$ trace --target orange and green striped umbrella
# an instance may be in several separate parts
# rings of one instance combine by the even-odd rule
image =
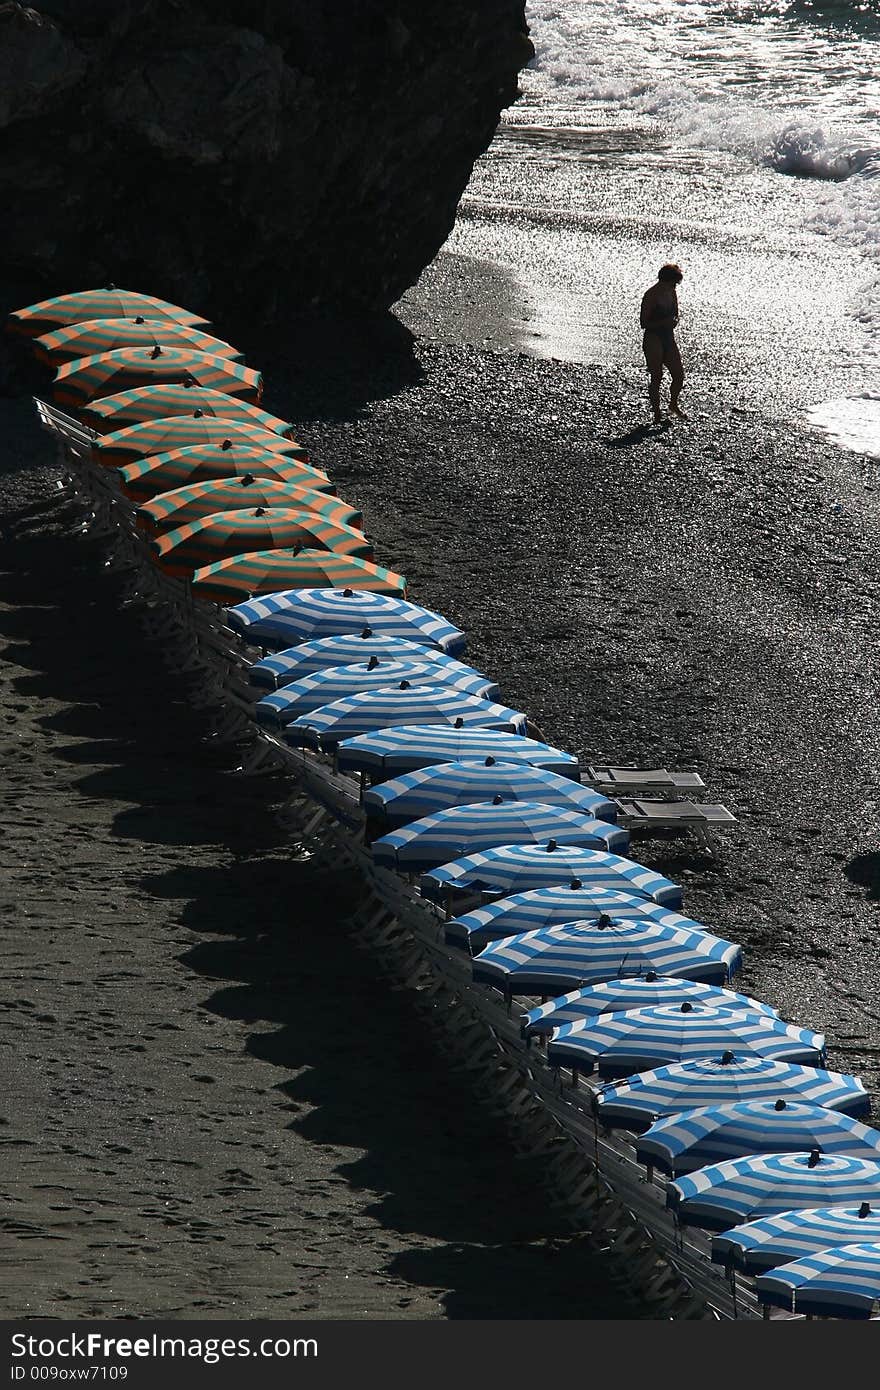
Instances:
[[[234,446],[227,450],[212,445],[198,445],[148,457],[129,464],[119,470],[120,482],[124,492],[135,502],[146,501],[158,494],[193,483],[215,479],[227,479],[251,474],[256,477],[271,478],[307,487],[319,492],[335,494],[335,487],[323,472],[293,459],[244,446]]]
[[[55,364],[127,347],[174,347],[193,350],[244,363],[244,354],[227,342],[189,326],[168,321],[148,320],[139,316],[135,318],[95,318],[56,329],[33,339],[34,352],[42,361]]]
[[[262,377],[259,372],[227,359],[182,348],[126,348],[82,358],[64,364],[56,371],[53,394],[59,404],[79,407],[94,399],[133,386],[161,382],[181,383],[188,379],[199,385],[220,390],[258,405],[262,392]]]
[[[359,559],[323,550],[303,549],[299,550],[269,550],[238,555],[197,570],[192,578],[194,596],[225,604],[237,603],[251,596],[299,588],[347,588],[405,597],[406,581],[402,575]]]
[[[98,317],[103,318],[135,317],[140,315],[146,318],[168,320],[184,325],[204,327],[210,325],[208,320],[168,301],[136,292],[123,290],[111,285],[106,287],[72,293],[44,300],[13,312],[9,319],[9,327],[27,336],[36,336],[57,327]]]
[[[286,437],[292,437],[295,430],[292,424],[223,392],[190,385],[160,384],[135,388],[102,398],[82,407],[81,411],[90,426],[102,433],[113,431],[153,419],[182,415],[203,415],[238,420],[256,425]]]
[[[214,563],[225,558],[254,552],[306,547],[331,551],[336,554],[374,560],[373,548],[362,532],[334,524],[307,510],[259,508],[216,512],[165,534],[150,542],[152,551],[164,570],[171,575],[191,577],[194,570]]]
[[[243,476],[229,479],[215,479],[189,485],[160,494],[137,508],[136,519],[139,525],[153,534],[162,533],[197,520],[214,512],[260,506],[305,509],[333,523],[363,530],[363,514],[340,499],[304,486],[247,473]]]
[[[212,416],[174,416],[133,425],[105,435],[92,446],[96,462],[109,467],[120,466],[137,458],[202,444],[224,447],[244,446],[306,461],[306,451],[295,441],[246,422],[216,418]]]

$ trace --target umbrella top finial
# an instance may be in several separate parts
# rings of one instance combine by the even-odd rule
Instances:
[[[557,850],[558,846],[556,839],[550,838],[547,843],[546,852],[551,853]]]
[[[502,795],[496,794],[493,798],[492,804],[497,806],[498,805],[503,804],[504,799]]]
[[[570,890],[575,891],[580,889],[583,885],[582,880],[574,876],[570,881],[569,886]]]
[[[223,440],[220,447],[222,451],[228,451],[233,447],[233,443],[231,439],[228,438]]]
[[[185,372],[182,385],[187,389],[192,388],[196,383],[194,378],[190,372]]]
[[[374,670],[379,664],[379,660],[374,652],[370,657],[367,669],[370,670]]]
[[[196,408],[193,413],[193,418],[202,418],[204,415],[204,411],[200,408]]]
[[[352,589],[347,587],[342,590],[343,597],[349,598],[353,596],[354,592]]]
[[[650,970],[646,972],[645,981],[651,983],[655,982],[658,979],[656,970]]]
[[[157,343],[152,350],[150,354],[151,359],[155,360],[162,355],[162,349]]]
[[[454,726],[457,730],[464,727],[464,720],[461,716],[457,716],[454,722]]]
[[[260,517],[266,514],[266,508],[262,507],[256,507],[254,514],[256,517]]]
[[[821,1150],[815,1148],[810,1151],[807,1167],[814,1168],[820,1163],[821,1157]]]
[[[690,1001],[686,1000],[681,1003],[680,1010],[683,1013],[688,1013],[693,1011],[693,1005]]]
[[[135,324],[142,324],[146,322],[145,318],[141,315],[135,317]]]
[[[484,765],[488,767],[496,765],[496,759],[490,755],[486,757]]]
[[[115,291],[116,287],[115,283],[109,282],[105,287],[106,290],[111,291]]]
[[[778,1098],[774,1105],[774,1111],[783,1111],[786,1107],[786,1101],[782,1098]]]
[[[373,631],[371,627],[367,626],[360,632],[360,636],[363,640],[369,638],[373,636]]]
[[[860,1206],[857,1214],[859,1219],[863,1219],[871,1214],[871,1206],[869,1202],[863,1201]]]
[[[241,486],[246,487],[252,486],[256,481],[255,476],[247,472],[240,480]]]
[[[721,1065],[731,1065],[734,1061],[734,1054],[730,1049],[723,1051],[720,1061]]]
[[[604,913],[601,913],[597,920],[596,926],[599,930],[603,930],[612,925],[612,920],[610,916]]]
[[[411,683],[408,679],[404,679],[399,682],[399,688],[402,690],[411,689]]]

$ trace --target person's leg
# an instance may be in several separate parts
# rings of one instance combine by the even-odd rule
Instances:
[[[673,342],[664,355],[664,361],[671,372],[670,413],[684,418],[684,412],[679,408],[678,400],[684,381],[684,372],[678,346]]]
[[[660,407],[660,394],[663,366],[663,352],[662,343],[658,335],[654,333],[645,333],[643,340],[643,345],[649,377],[649,398],[652,409],[654,423],[661,423],[663,419]]]

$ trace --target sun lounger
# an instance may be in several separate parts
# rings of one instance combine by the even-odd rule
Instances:
[[[618,798],[620,810],[619,823],[629,829],[656,829],[690,831],[710,853],[715,853],[716,843],[712,832],[738,823],[736,817],[725,807],[718,803],[696,803],[688,801],[669,802],[652,800]]]
[[[614,791],[637,793],[642,790],[649,791],[690,792],[704,788],[705,784],[697,772],[685,771],[671,771],[662,767],[651,768],[592,766],[587,768],[584,779],[587,784],[603,792]]]

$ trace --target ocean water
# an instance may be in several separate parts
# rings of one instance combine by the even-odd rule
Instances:
[[[696,397],[705,410],[718,395],[764,405],[777,416],[807,420],[848,447],[880,455],[880,0],[849,4],[777,0],[725,3],[700,0],[528,0],[527,15],[537,56],[521,77],[522,98],[506,113],[492,148],[477,166],[445,254],[505,268],[518,288],[517,332],[520,345],[539,354],[641,370],[638,302],[663,260],[677,260],[684,268],[679,337]]]

